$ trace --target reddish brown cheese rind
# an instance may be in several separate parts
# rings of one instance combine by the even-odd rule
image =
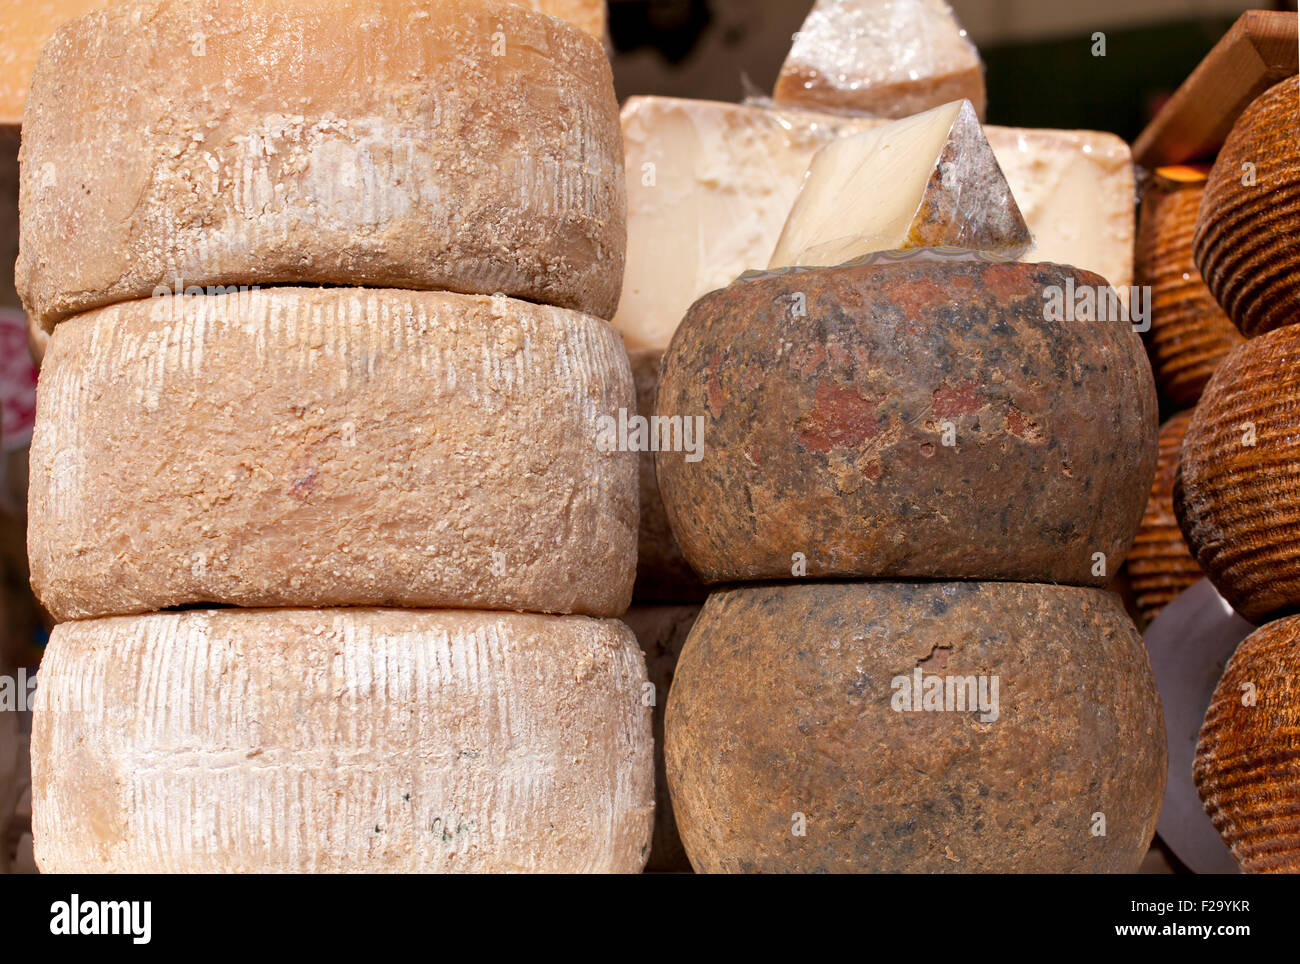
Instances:
[[[697,872],[1134,872],[1154,834],[1167,768],[1163,714],[1152,671],[1140,637],[1113,595],[1094,589],[1003,583],[843,583],[753,586],[711,594],[679,658],[666,716],[666,765],[677,825]],[[998,717],[985,723],[977,712],[895,711],[893,679],[919,667],[924,675],[998,677]]]
[[[664,361],[657,406],[660,415],[704,416],[704,457],[690,463],[681,452],[658,453],[658,480],[670,523],[687,560],[707,583],[792,578],[802,553],[806,577],[965,578],[1105,585],[1125,556],[1142,515],[1156,460],[1157,409],[1154,383],[1139,339],[1126,321],[1045,321],[1048,287],[1107,287],[1102,277],[1062,265],[970,262],[905,262],[824,269],[737,283],[697,300],[678,329]]]
[[[1300,81],[1294,75],[1263,92],[1239,117],[1221,151],[1209,176],[1199,210],[1194,240],[1195,261],[1210,291],[1248,338],[1300,320],[1300,249],[1296,248],[1300,222]]]
[[[1274,617],[1300,608],[1300,368],[1295,364],[1300,347],[1300,328],[1288,326],[1248,340],[1232,352],[1218,368],[1192,416],[1182,448],[1173,500],[1183,535],[1200,566],[1218,590],[1247,620],[1259,625]]]
[[[1292,617],[1264,625],[1241,643],[1229,662],[1213,696],[1200,734],[1193,772],[1199,794],[1212,821],[1244,871],[1251,873],[1300,873],[1300,709],[1300,617]]]

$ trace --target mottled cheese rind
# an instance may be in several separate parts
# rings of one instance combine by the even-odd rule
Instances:
[[[704,457],[692,462],[676,451],[657,453],[657,476],[668,518],[686,559],[706,583],[811,577],[994,579],[1102,586],[1118,571],[1141,519],[1156,463],[1157,400],[1140,338],[1126,321],[1046,320],[1045,307],[1051,289],[1107,291],[1104,278],[1053,264],[912,261],[821,269],[744,281],[705,296],[689,311],[663,361],[656,412],[703,419]]]
[[[640,872],[650,848],[653,804],[653,757],[645,662],[629,629],[614,621],[499,612],[330,610],[194,611],[65,623],[56,627],[42,665],[32,740],[36,856],[43,873],[403,872]]]
[[[666,713],[666,765],[678,830],[695,870],[706,872],[1127,873],[1135,872],[1155,831],[1167,772],[1164,720],[1155,681],[1141,638],[1114,596],[1101,590],[1029,584],[840,582],[732,588],[711,595],[680,654]],[[985,711],[965,702],[912,703],[896,680],[920,671],[924,695],[930,678],[968,679],[983,689]]]
[[[636,452],[604,451],[597,445],[601,419],[636,405],[627,356],[608,323],[575,312],[503,298],[394,290],[276,288],[223,295],[148,299],[93,311],[57,326],[44,361],[31,459],[29,554],[36,593],[57,620],[142,612],[195,602],[258,606],[398,605],[620,615],[630,601],[635,572],[638,505]]]
[[[986,98],[982,61],[945,0],[817,0],[795,39],[775,86],[774,99],[778,105],[852,110],[887,118],[906,117],[954,100],[969,99],[982,119]]]
[[[142,0],[82,17],[55,32],[34,73],[24,126],[18,288],[25,304],[47,329],[72,313],[169,289],[238,284],[341,284],[505,294],[612,318],[620,291],[626,241],[626,207],[618,113],[610,66],[600,43],[562,20],[494,0],[449,0],[440,3],[368,0],[322,6],[315,0],[176,0],[162,5]]]
[[[683,315],[697,298],[730,282],[747,270],[768,266],[813,155],[832,140],[871,129],[883,122],[869,118],[661,97],[631,97],[622,110],[628,194],[628,260],[618,314],[613,319],[629,347],[665,349]],[[983,130],[1035,241],[1025,260],[1070,264],[1102,275],[1123,294],[1133,280],[1135,179],[1130,148],[1112,133],[984,126]]]
[[[1257,625],[1300,609],[1300,449],[1300,368],[1295,364],[1300,347],[1300,327],[1291,324],[1244,341],[1220,363],[1194,411],[1184,439],[1174,494],[1175,510],[1187,545],[1220,594],[1247,620]]]
[[[833,141],[815,155],[776,247],[770,267],[839,265],[875,251],[933,247],[966,248],[1016,259],[1029,248],[1033,240],[969,102],[958,101],[848,137]]]
[[[1200,731],[1193,769],[1197,790],[1207,812],[1244,873],[1300,873],[1300,815],[1294,805],[1300,794],[1300,688],[1300,617],[1291,616],[1262,626],[1243,641],[1232,655],[1215,690]]]

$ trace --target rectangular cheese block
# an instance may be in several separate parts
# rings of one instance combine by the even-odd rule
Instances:
[[[774,99],[779,105],[853,110],[885,118],[903,118],[954,100],[969,99],[982,119],[985,106],[984,65],[945,0],[817,0],[794,41],[775,88]]]
[[[726,285],[747,270],[768,266],[813,156],[830,141],[877,127],[880,120],[807,111],[756,107],[678,98],[631,97],[622,108],[628,191],[628,257],[619,309],[613,321],[629,348],[665,348],[688,307],[701,295]],[[983,130],[1035,241],[1023,259],[1053,261],[1095,271],[1117,287],[1132,284],[1135,182],[1129,148],[1118,136],[1103,132],[1010,128],[987,125]]]
[[[928,247],[965,248],[1015,258],[1029,248],[1030,235],[969,101],[958,101],[830,143],[815,155],[769,266],[837,266],[871,252]]]
[[[30,77],[42,47],[62,24],[95,9],[122,5],[125,0],[11,0],[0,13],[0,125],[21,125]],[[606,6],[604,0],[516,0],[520,5],[567,20],[596,37],[602,38],[606,30]],[[340,0],[322,0],[321,6],[341,6]],[[420,0],[411,7],[427,4],[431,0]],[[196,32],[201,24],[196,19]]]

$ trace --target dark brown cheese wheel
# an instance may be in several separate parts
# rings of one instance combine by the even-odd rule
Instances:
[[[637,603],[695,603],[704,601],[708,592],[684,558],[669,523],[660,494],[655,471],[655,452],[645,449],[639,455],[639,487],[640,509],[637,570],[633,598]],[[656,349],[630,351],[629,356],[636,392],[638,414],[647,420],[653,416],[663,351]]]
[[[1205,184],[1204,179],[1178,180],[1157,174],[1143,199],[1139,220],[1135,267],[1136,283],[1151,288],[1151,327],[1145,339],[1157,386],[1178,407],[1194,405],[1220,361],[1243,337],[1208,290],[1193,262],[1192,240],[1197,212]],[[1190,177],[1198,177],[1193,170],[1179,168]]]
[[[632,629],[645,656],[650,682],[654,686],[653,733],[655,748],[655,814],[653,844],[645,870],[661,872],[692,872],[677,830],[666,780],[663,749],[664,741],[664,713],[680,652],[700,611],[700,606],[657,605],[653,606],[633,606],[623,618],[623,622]]]
[[[1226,600],[1249,621],[1258,625],[1277,615],[1300,608],[1300,367],[1295,363],[1300,349],[1300,329],[1291,325],[1245,342],[1231,353],[1216,372],[1194,412],[1184,440],[1175,491],[1175,508],[1184,537],[1200,566]]]
[[[1119,567],[1141,519],[1156,460],[1157,404],[1151,373],[1140,339],[1127,321],[1046,320],[1053,292],[1112,291],[1101,276],[1056,264],[913,261],[812,270],[737,282],[694,303],[665,355],[657,406],[660,416],[703,419],[703,455],[693,462],[682,451],[657,453],[658,480],[670,522],[689,564],[708,583],[799,577],[972,578],[1104,586]]]
[[[1241,643],[1229,662],[1208,709],[1197,746],[1194,774],[1200,798],[1219,832],[1244,871],[1254,873],[1300,873],[1300,631],[1300,617],[1290,617],[1263,626]]]
[[[1144,624],[1149,623],[1172,599],[1204,577],[1183,538],[1173,506],[1173,493],[1182,443],[1193,413],[1188,411],[1173,416],[1160,430],[1157,469],[1142,522],[1126,562],[1129,583]]]
[[[679,659],[666,715],[666,766],[678,828],[693,865],[699,872],[1134,872],[1153,838],[1168,766],[1161,704],[1142,640],[1112,593],[1087,588],[979,582],[898,583],[838,582],[753,586],[711,594]]]
[[[1246,336],[1251,337],[1300,320],[1300,153],[1300,92],[1296,75],[1262,93],[1239,117],[1215,162],[1200,207],[1194,240],[1196,264],[1211,292]]]

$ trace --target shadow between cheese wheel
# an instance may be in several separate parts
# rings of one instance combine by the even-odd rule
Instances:
[[[1161,703],[1141,638],[1113,594],[1089,588],[981,582],[826,582],[752,586],[711,594],[678,660],[666,714],[666,768],[677,826],[694,868],[703,872],[846,872],[987,873],[1135,872],[1153,836],[1168,771]]]
[[[668,517],[686,559],[707,583],[800,577],[975,578],[1104,586],[1122,562],[1141,519],[1156,463],[1157,405],[1152,375],[1139,337],[1126,319],[1088,320],[1069,310],[1085,290],[1106,298],[1114,292],[1099,275],[1055,264],[914,260],[844,266],[743,279],[696,301],[676,332],[663,363],[656,412],[698,425],[703,442],[696,452],[658,451],[656,472]],[[1053,317],[1063,298],[1067,314]]]

